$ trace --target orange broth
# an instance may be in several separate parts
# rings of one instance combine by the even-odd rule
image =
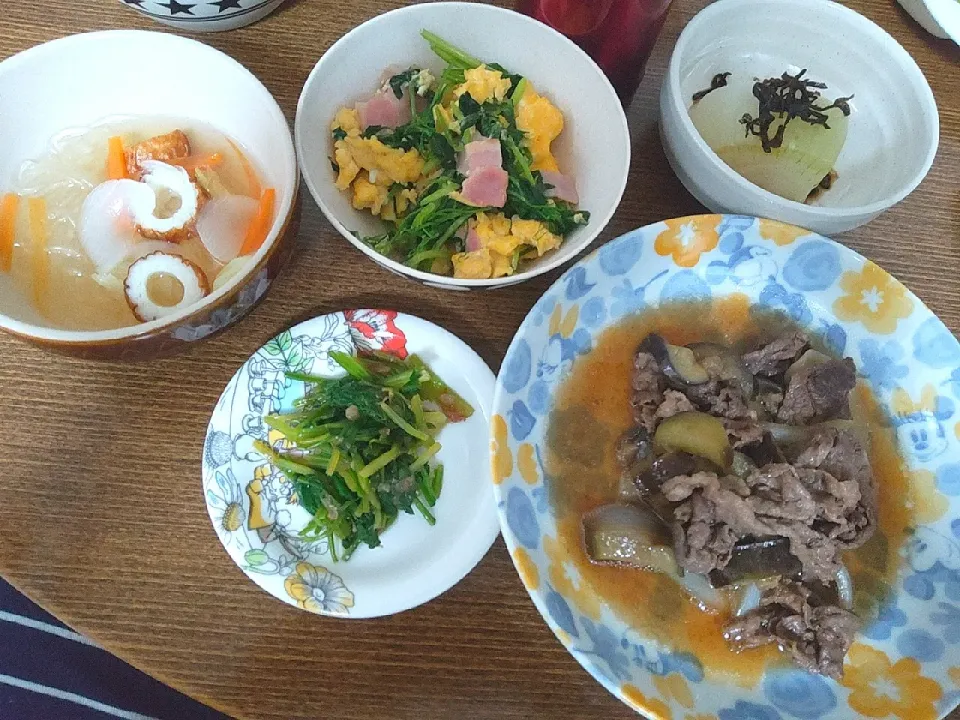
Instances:
[[[614,449],[621,434],[633,425],[630,406],[633,357],[640,340],[653,331],[675,344],[708,341],[743,347],[787,329],[789,322],[780,316],[752,314],[744,296],[734,296],[709,304],[675,304],[634,316],[603,332],[592,351],[578,359],[559,390],[548,430],[547,469],[550,479],[550,496],[556,513],[559,541],[568,560],[575,565],[584,583],[622,619],[641,634],[670,645],[673,651],[694,653],[709,676],[723,676],[743,686],[754,686],[768,665],[785,661],[774,645],[738,652],[726,644],[721,631],[730,616],[704,611],[673,578],[648,571],[590,564],[581,544],[581,515],[598,506],[617,501],[620,470]],[[873,538],[860,548],[843,556],[855,584],[855,611],[866,620],[875,615],[896,576],[899,554],[910,518],[902,498],[907,496],[908,481],[892,432],[882,424],[882,415],[873,393],[861,381],[850,398],[853,417],[869,427],[870,457],[879,492],[879,527]],[[564,448],[560,457],[551,448]]]

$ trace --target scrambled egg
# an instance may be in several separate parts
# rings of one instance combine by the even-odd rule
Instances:
[[[352,187],[353,193],[352,205],[358,209],[369,208],[372,213],[388,220],[393,220],[407,208],[417,197],[416,191],[408,188],[391,194],[390,187],[396,183],[405,185],[418,182],[423,176],[424,161],[416,150],[403,150],[386,146],[378,138],[362,138],[357,111],[343,107],[337,114],[331,126],[332,130],[341,130],[347,135],[335,142],[334,161],[338,167],[337,188],[343,191]]]
[[[518,104],[516,116],[517,127],[526,133],[533,160],[531,166],[532,170],[549,171],[559,171],[559,166],[551,151],[550,145],[560,134],[565,126],[562,112],[545,97],[538,94],[528,80],[526,91]]]
[[[482,104],[492,99],[502,101],[511,87],[511,81],[503,77],[502,72],[490,69],[481,64],[478,68],[465,70],[465,82],[455,89],[454,96],[458,98],[465,94],[469,94],[477,103]]]
[[[455,254],[452,258],[454,277],[474,279],[494,278],[512,275],[515,271],[512,260],[514,252],[519,248],[527,248],[528,256],[539,257],[545,253],[560,246],[562,238],[550,232],[542,222],[534,220],[510,219],[499,213],[492,214],[480,213],[477,217],[474,230],[481,243],[481,248],[475,251]]]

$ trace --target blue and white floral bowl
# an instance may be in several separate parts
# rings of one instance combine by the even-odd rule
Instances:
[[[920,300],[878,266],[831,240],[788,225],[742,216],[705,215],[661,222],[624,235],[572,267],[549,289],[523,322],[504,359],[494,402],[492,462],[503,534],[523,582],[548,625],[584,668],[619,698],[647,716],[661,720],[834,720],[853,716],[922,720],[944,717],[960,699],[960,343]],[[544,454],[547,419],[556,390],[579,356],[588,353],[602,331],[625,316],[675,300],[713,301],[739,294],[754,307],[778,310],[825,339],[837,351],[853,358],[880,402],[885,427],[908,467],[908,534],[895,584],[876,618],[862,631],[849,654],[842,683],[786,666],[768,671],[750,687],[725,682],[695,655],[644,636],[601,603],[562,552],[541,458]]]

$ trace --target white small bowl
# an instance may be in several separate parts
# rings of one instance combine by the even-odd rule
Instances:
[[[960,44],[960,3],[955,0],[898,0],[899,4],[926,30],[937,37],[944,39],[951,39]]]
[[[661,133],[667,157],[684,186],[711,211],[761,216],[787,222],[825,234],[835,234],[864,224],[903,199],[917,187],[932,165],[939,142],[939,118],[934,97],[924,76],[910,55],[887,33],[865,17],[831,0],[722,0],[707,7],[689,22],[676,44],[662,88],[660,109]],[[809,77],[826,83],[831,96],[854,95],[847,139],[836,165],[838,180],[815,206],[787,200],[749,182],[727,165],[707,146],[690,119],[688,109],[693,93],[708,86],[713,75],[727,71],[766,77],[807,68]]]
[[[519,13],[488,5],[452,2],[420,4],[385,13],[353,29],[329,48],[308,77],[298,104],[294,133],[298,156],[306,185],[328,219],[349,242],[387,269],[432,285],[449,289],[508,286],[533,278],[569,261],[586,248],[606,226],[620,202],[626,183],[630,161],[630,139],[625,114],[612,86],[591,58],[571,41],[545,25]],[[444,67],[420,35],[422,29],[431,30],[474,56],[497,63],[530,79],[536,89],[551,99],[564,113],[565,129],[553,146],[563,172],[576,176],[581,208],[591,213],[589,223],[568,236],[561,248],[528,265],[525,270],[509,277],[483,280],[458,279],[415,270],[378,254],[354,236],[354,230],[366,237],[383,233],[385,224],[367,212],[353,209],[348,193],[336,189],[329,159],[333,151],[329,126],[337,110],[375,92],[384,68],[417,65],[438,72]]]
[[[173,1],[163,2],[159,0],[119,0],[125,5],[161,23],[182,31],[199,32],[218,32],[236,29],[258,21],[277,9],[284,0],[224,0],[200,2]]]

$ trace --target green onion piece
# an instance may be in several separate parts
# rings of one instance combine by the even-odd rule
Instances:
[[[329,356],[335,360],[349,375],[359,380],[368,380],[372,379],[372,375],[362,363],[354,356],[338,351],[330,351]]]
[[[427,441],[431,439],[427,433],[422,432],[411,425],[404,419],[385,402],[381,402],[380,407],[387,416],[399,427],[412,437],[423,441]]]
[[[410,470],[416,470],[423,466],[441,450],[441,444],[436,442],[428,448],[421,454],[417,458],[410,466]]]
[[[423,29],[421,32],[422,37],[428,42],[433,52],[448,65],[460,69],[471,69],[479,66],[483,63],[478,59],[466,53],[430,31]]]
[[[377,472],[385,467],[399,455],[400,449],[396,444],[362,468],[358,473],[359,477],[364,479],[369,478]]]
[[[433,526],[436,522],[434,515],[430,511],[422,502],[418,496],[413,501],[413,505],[419,510],[429,525]]]
[[[332,476],[336,470],[340,460],[340,452],[338,448],[334,447],[329,461],[326,468],[326,473],[328,476]]]

